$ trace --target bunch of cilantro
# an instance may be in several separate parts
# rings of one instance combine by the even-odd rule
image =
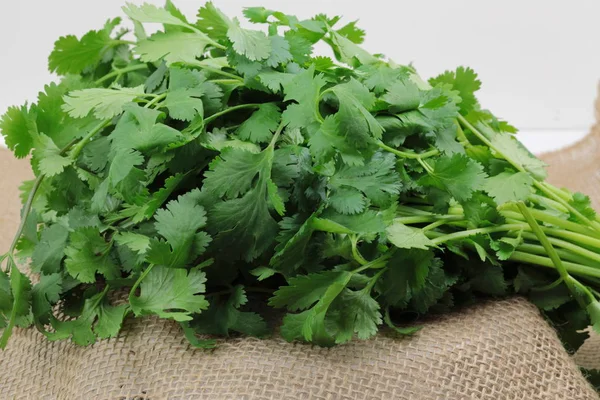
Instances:
[[[574,348],[584,337],[575,331],[600,322],[600,222],[586,196],[556,188],[545,182],[544,164],[525,149],[515,137],[515,128],[480,107],[474,95],[481,85],[472,69],[462,67],[425,82],[408,66],[402,66],[361,49],[364,31],[320,14],[307,20],[259,7],[243,11],[257,29],[248,29],[207,2],[192,23],[169,1],[164,7],[127,5],[123,10],[133,23],[133,31],[121,27],[119,17],[80,37],[61,36],[49,58],[49,69],[62,77],[60,83],[47,85],[36,103],[8,109],[0,124],[6,143],[18,158],[29,156],[37,179],[24,183],[22,221],[0,271],[0,346],[5,347],[14,327],[35,325],[49,340],[68,339],[83,346],[118,335],[125,318],[152,316],[177,321],[192,344],[201,348],[215,345],[206,335],[243,334],[261,336],[276,328],[284,338],[326,345],[373,337],[383,324],[403,335],[416,332],[420,316],[514,292],[527,294],[561,330]],[[313,56],[313,47],[320,42],[330,46],[333,57]],[[148,36],[145,25],[156,24],[162,29]],[[273,318],[274,308],[287,310],[283,319]],[[263,317],[279,322],[274,328]]]

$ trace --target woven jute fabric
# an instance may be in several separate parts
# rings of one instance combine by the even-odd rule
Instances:
[[[79,347],[68,342],[49,342],[35,329],[16,329],[7,349],[0,353],[0,399],[109,399],[132,400],[187,399],[228,400],[281,399],[353,400],[398,399],[469,399],[500,400],[599,399],[562,346],[554,330],[543,319],[536,307],[519,297],[509,299],[489,302],[425,322],[422,330],[410,338],[399,339],[383,333],[372,339],[326,349],[298,343],[288,343],[276,337],[269,339],[240,338],[220,340],[216,349],[207,351],[190,348],[176,324],[152,318],[128,319],[121,334],[115,339],[101,341],[90,347]],[[8,151],[0,150],[0,253],[7,249],[18,224],[20,203],[17,188],[20,182],[31,177],[27,162],[14,160]]]

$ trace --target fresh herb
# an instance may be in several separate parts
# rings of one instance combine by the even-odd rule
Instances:
[[[81,37],[67,36],[58,40],[48,62],[51,70],[63,76],[60,83],[47,85],[35,104],[9,108],[0,123],[7,144],[17,157],[30,156],[36,180],[24,183],[22,221],[0,271],[0,346],[5,347],[14,327],[34,325],[51,340],[70,338],[82,346],[118,334],[125,317],[152,315],[180,322],[185,336],[198,348],[215,344],[196,335],[240,333],[261,336],[269,331],[263,318],[271,307],[287,310],[280,331],[284,338],[328,345],[372,337],[384,324],[401,334],[415,333],[419,326],[397,324],[431,312],[441,312],[491,296],[525,293],[572,337],[590,322],[600,328],[600,222],[586,196],[556,188],[545,181],[544,165],[516,140],[514,128],[480,107],[474,94],[481,85],[473,70],[462,67],[425,82],[412,69],[361,49],[364,33],[352,22],[343,26],[338,17],[319,16],[306,20],[256,6],[243,12],[259,29],[247,29],[209,3],[199,9],[197,22],[189,22],[169,1],[165,7],[127,5],[124,10],[136,27],[131,35],[118,18]],[[313,55],[317,42],[331,46],[333,58]],[[144,24],[162,24],[163,30],[148,36]],[[37,278],[31,282],[25,263]]]

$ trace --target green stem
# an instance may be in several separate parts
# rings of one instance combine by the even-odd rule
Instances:
[[[436,228],[447,223],[447,220],[445,219],[441,219],[437,221],[430,224],[426,226],[421,229],[423,232],[427,232],[428,231]]]
[[[163,99],[167,97],[167,93],[163,93],[161,94],[156,96],[149,102],[145,105],[145,108],[150,108],[156,104]]]
[[[214,83],[219,84],[236,84],[240,82],[240,79],[213,79],[211,80],[208,81]]]
[[[153,268],[155,266],[154,264],[150,264],[143,272],[138,278],[130,290],[129,297],[130,298],[134,296],[135,295],[135,291],[139,286],[143,280],[149,273]]]
[[[189,62],[189,61],[185,63],[188,65],[197,67],[209,72],[229,78],[233,79],[239,82],[239,83],[243,83],[244,79],[241,77],[231,73],[226,72],[216,68],[213,68],[201,63],[200,61],[196,62]]]
[[[547,257],[525,253],[519,251],[515,251],[508,260],[520,262],[556,269],[551,259]],[[600,278],[600,269],[579,264],[564,261],[563,265],[568,272],[576,275],[585,277],[588,276],[598,278]]]
[[[560,212],[568,214],[569,210],[560,203],[547,197],[541,196],[536,193],[531,194],[529,199],[533,202],[540,205],[544,208],[550,207],[555,209]]]
[[[256,103],[252,103],[250,104],[243,104],[231,107],[216,113],[204,119],[204,124],[207,125],[213,121],[214,120],[228,113],[236,111],[241,109],[252,108],[257,108],[261,106],[261,104]]]
[[[136,65],[133,65],[122,69],[118,69],[112,72],[107,74],[94,82],[94,85],[99,85],[105,81],[123,74],[139,70],[146,69],[147,69],[147,65],[145,64],[140,64]]]
[[[387,271],[387,268],[383,268],[374,275],[370,280],[363,290],[364,290],[370,293],[371,290],[378,280],[382,275],[384,273]]]
[[[537,237],[539,241],[546,251],[553,264],[561,277],[573,295],[582,306],[584,306],[577,294],[575,286],[568,272],[563,264],[563,262],[532,214],[528,208],[522,201],[517,204],[520,211],[526,219],[532,230]]]
[[[560,196],[550,189],[548,185],[544,182],[534,181],[534,185],[541,191],[549,197],[555,200],[564,206],[571,213],[584,223],[592,227],[596,230],[600,231],[600,224],[595,221],[590,220],[576,209],[570,204]]]
[[[110,124],[111,120],[106,120],[101,122],[97,125],[84,137],[77,144],[72,150],[70,156],[72,160],[76,160],[83,149],[90,139],[98,133],[103,129]]]
[[[556,201],[566,208],[574,215],[582,221],[596,230],[600,230],[600,223],[596,223],[595,221],[591,221],[572,206],[569,203],[563,196],[556,193],[554,187],[544,182],[534,180],[534,186],[544,193],[550,198]],[[516,169],[521,172],[528,172],[522,165],[516,162],[506,155],[504,154],[496,147],[492,143],[489,139],[471,124],[461,115],[459,115],[458,119],[462,125],[469,129],[473,134],[492,150],[503,157],[507,161]]]
[[[359,273],[368,269],[375,269],[384,268],[387,264],[387,260],[394,254],[395,250],[391,250],[386,253],[378,258],[352,271],[351,271],[354,275],[355,274]]]
[[[525,224],[505,224],[499,226],[480,228],[457,232],[437,237],[432,240],[433,245],[437,245],[445,242],[464,238],[478,234],[482,234],[500,232],[510,231],[514,230],[516,231],[521,230],[529,226]],[[427,233],[428,235],[434,233],[431,231]],[[436,234],[431,236],[437,236]]]
[[[551,283],[543,286],[531,288],[531,291],[538,292],[540,292],[550,290],[557,287],[562,283],[563,283],[563,279],[560,277]]]
[[[369,262],[362,256],[358,250],[357,245],[358,237],[355,235],[351,235],[350,240],[351,240],[352,250],[352,254],[355,260],[362,266],[367,265]]]
[[[396,155],[401,158],[412,159],[422,159],[434,156],[439,154],[439,150],[435,149],[426,152],[420,153],[414,153],[402,151],[393,148],[387,145],[380,141],[377,141],[376,144],[381,148]]]
[[[530,212],[537,220],[571,231],[579,233],[585,235],[598,237],[599,233],[587,227],[577,223],[563,219],[547,213],[540,210],[529,208]],[[504,216],[509,218],[518,219],[522,216],[520,213],[502,210],[499,212]]]
[[[561,259],[583,265],[596,268],[600,268],[599,264],[593,262],[585,257],[582,256],[563,249],[556,249],[557,252],[561,258]],[[547,254],[543,246],[535,244],[528,243],[524,243],[517,246],[516,250],[521,252],[544,256]]]
[[[576,244],[552,237],[547,237],[549,242],[553,245],[557,246],[570,251],[581,256],[593,261],[600,263],[600,254],[598,253],[579,246]],[[534,234],[526,232],[522,233],[523,238],[528,239],[534,239],[538,237]]]
[[[417,160],[422,167],[427,171],[427,173],[431,174],[433,173],[433,169],[427,162],[420,158],[417,158]]]
[[[7,253],[9,258],[11,257],[15,250],[18,242],[22,234],[28,217],[36,194],[44,178],[44,174],[40,174],[36,179],[32,188],[29,193],[27,200],[23,208],[21,219],[19,226]],[[10,272],[10,262],[7,262],[6,273]]]

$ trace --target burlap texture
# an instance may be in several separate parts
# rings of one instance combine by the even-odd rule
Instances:
[[[186,399],[228,400],[235,399],[332,399],[360,400],[365,399],[481,399],[485,400],[522,399],[599,399],[581,374],[570,356],[566,353],[552,328],[544,321],[536,307],[519,297],[511,299],[487,303],[426,322],[424,328],[411,338],[399,339],[382,334],[371,340],[325,349],[297,343],[289,344],[278,338],[263,340],[248,338],[222,340],[215,350],[207,351],[191,349],[177,326],[170,322],[153,319],[127,320],[119,337],[84,348],[65,342],[49,342],[34,329],[15,331],[7,349],[0,353],[0,399],[108,399],[131,400]],[[26,161],[15,161],[7,151],[0,150],[0,253],[7,248],[18,223],[18,183],[31,176]]]

